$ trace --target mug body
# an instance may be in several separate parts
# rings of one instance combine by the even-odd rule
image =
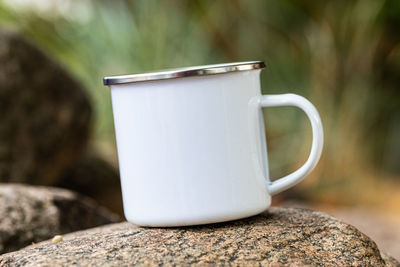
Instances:
[[[128,221],[144,226],[176,226],[211,223],[237,219],[257,214],[267,209],[271,202],[264,176],[260,174],[255,166],[259,166],[257,160],[262,161],[267,159],[260,154],[264,144],[253,144],[261,138],[254,138],[254,116],[251,111],[250,104],[252,98],[261,94],[259,77],[260,69],[222,74],[110,85],[116,136],[125,215]]]

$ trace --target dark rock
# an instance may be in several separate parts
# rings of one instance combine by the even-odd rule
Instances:
[[[87,96],[79,83],[73,78],[59,65],[34,46],[25,40],[18,34],[0,30],[0,153],[0,182],[20,182],[47,185],[51,185],[60,174],[80,153],[85,147],[90,130],[91,109]]]
[[[7,266],[102,266],[169,265],[189,265],[208,266],[219,265],[262,266],[271,265],[275,266],[290,265],[301,266],[305,265],[366,266],[392,266],[398,264],[394,259],[386,258],[388,262],[383,259],[375,243],[368,237],[351,226],[325,214],[299,209],[271,208],[268,212],[243,220],[204,226],[173,228],[141,228],[126,222],[73,233],[64,236],[64,240],[55,244],[48,241],[11,253],[0,256],[0,266]]]
[[[87,153],[81,157],[70,167],[64,172],[55,186],[72,190],[95,199],[100,204],[123,216],[122,198],[119,174],[117,170],[107,162],[97,156],[93,153]]]
[[[6,252],[13,251],[31,244],[33,242],[39,242],[51,238],[55,235],[66,233],[119,221],[121,220],[118,216],[100,207],[92,200],[67,190],[47,187],[41,187],[12,184],[0,184],[0,254]]]

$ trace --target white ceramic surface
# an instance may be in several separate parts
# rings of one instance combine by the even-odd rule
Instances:
[[[272,95],[261,95],[259,75],[261,70],[249,70],[222,74],[132,83],[110,85],[111,91],[125,215],[128,221],[144,226],[178,226],[211,223],[237,219],[261,213],[269,207],[272,195],[288,188],[302,180],[315,166],[321,154],[323,143],[323,134],[321,120],[314,106],[304,98],[294,94]],[[304,110],[311,122],[313,133],[313,142],[309,158],[300,169],[285,177],[273,182],[269,180],[266,146],[261,108],[272,106],[296,106]]]

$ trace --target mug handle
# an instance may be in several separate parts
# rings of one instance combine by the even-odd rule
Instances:
[[[311,122],[313,137],[312,145],[310,154],[305,164],[295,171],[288,175],[267,184],[267,189],[271,196],[272,195],[279,193],[293,186],[303,180],[315,167],[321,155],[323,146],[323,129],[321,120],[318,112],[311,102],[301,96],[294,94],[280,94],[276,95],[264,95],[257,97],[256,101],[259,110],[263,107],[292,106],[300,108],[305,112]]]

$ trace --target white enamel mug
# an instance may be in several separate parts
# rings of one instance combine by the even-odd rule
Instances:
[[[319,160],[323,145],[323,130],[319,114],[313,105],[303,97],[293,94],[261,95],[259,75],[265,63],[258,61],[192,67],[140,74],[104,77],[104,84],[110,86],[111,92],[125,215],[128,221],[143,226],[180,226],[213,223],[243,218],[261,213],[270,206],[272,196],[298,183],[310,173]],[[264,125],[261,108],[278,106],[297,106],[306,113],[311,122],[313,137],[311,151],[308,159],[302,167],[289,175],[271,182],[269,177]]]

